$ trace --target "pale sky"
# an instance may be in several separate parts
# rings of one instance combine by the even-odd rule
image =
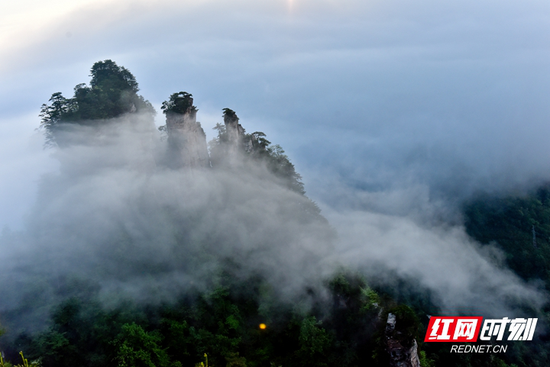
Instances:
[[[0,225],[18,226],[31,205],[40,175],[55,170],[56,164],[41,147],[40,136],[35,133],[41,103],[46,103],[52,93],[59,91],[70,98],[74,85],[89,81],[89,70],[94,62],[109,58],[132,71],[140,85],[142,95],[157,107],[173,92],[186,91],[193,94],[199,111],[198,118],[209,135],[216,122],[221,122],[222,107],[235,109],[246,131],[264,131],[271,142],[281,144],[304,177],[307,192],[317,201],[335,206],[352,204],[358,197],[332,192],[336,183],[365,193],[425,186],[429,196],[464,196],[481,189],[496,190],[550,179],[550,103],[550,3],[546,1],[434,1],[295,0],[111,1],[25,1],[1,3],[0,9]]]

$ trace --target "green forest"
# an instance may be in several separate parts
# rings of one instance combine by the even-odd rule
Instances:
[[[276,273],[279,252],[296,258],[296,267],[318,261],[313,254],[303,260],[295,249],[301,242],[329,248],[337,235],[315,202],[307,197],[302,178],[281,146],[271,143],[263,132],[247,133],[232,108],[219,109],[223,122],[214,126],[217,136],[207,144],[191,93],[181,91],[170,94],[161,108],[167,124],[155,129],[155,109],[139,92],[138,83],[130,71],[108,59],[92,65],[89,84],[76,84],[72,98],[57,92],[40,109],[40,127],[45,136],[47,149],[71,152],[92,151],[91,145],[109,140],[101,131],[117,134],[116,124],[132,124],[135,118],[169,147],[155,156],[153,170],[171,179],[179,171],[197,172],[182,176],[178,185],[213,185],[226,195],[209,192],[204,202],[213,203],[208,209],[191,200],[203,193],[189,194],[189,205],[163,199],[163,193],[171,190],[168,184],[152,191],[151,198],[132,197],[131,219],[116,213],[105,214],[107,234],[97,234],[93,226],[78,228],[72,222],[59,229],[35,225],[33,235],[2,234],[4,243],[41,242],[42,235],[58,238],[43,254],[41,262],[12,264],[23,280],[12,280],[17,291],[5,293],[4,301],[19,300],[0,309],[2,366],[74,367],[79,366],[161,367],[178,366],[240,367],[345,366],[412,366],[410,351],[414,349],[421,367],[547,367],[550,361],[549,307],[539,310],[529,305],[517,305],[527,316],[540,318],[534,341],[527,343],[502,342],[510,347],[506,354],[449,354],[449,343],[423,343],[430,315],[440,315],[439,304],[413,281],[396,276],[394,288],[377,284],[355,270],[339,267],[329,274],[309,272],[288,295],[275,287],[286,274]],[[535,283],[550,292],[550,183],[531,191],[497,195],[481,194],[463,203],[461,210],[467,234],[481,245],[497,249],[503,254],[502,263],[525,281]],[[90,264],[56,263],[50,252],[60,243],[71,243],[78,248],[82,235],[101,248],[101,257],[86,253]],[[59,205],[54,192],[71,193],[71,184],[90,184],[90,174],[65,170],[66,181],[52,177],[41,193],[43,209]],[[117,294],[118,285],[135,280],[155,286],[162,277],[167,296],[135,297]],[[60,272],[51,269],[85,268],[101,275],[88,278],[84,270]],[[150,251],[166,247],[167,255],[159,261]],[[387,329],[388,314],[396,315],[395,329]],[[171,280],[172,274],[191,274],[182,282]],[[154,223],[154,230],[147,233],[145,221]],[[43,211],[50,224],[59,219]],[[240,213],[240,202],[247,202],[247,212]],[[106,159],[123,159],[105,152]],[[233,214],[247,221],[231,221]],[[215,223],[207,228],[204,217]],[[135,294],[145,293],[137,284]],[[256,265],[267,257],[275,260]],[[271,266],[279,278],[270,275]]]

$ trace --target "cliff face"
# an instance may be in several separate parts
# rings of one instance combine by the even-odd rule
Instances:
[[[241,124],[239,124],[239,119],[234,111],[233,111],[225,107],[224,112],[224,122],[226,129],[228,143],[236,147],[242,145],[245,131]]]
[[[246,161],[246,153],[251,153],[250,136],[245,134],[245,130],[239,122],[239,119],[234,111],[228,108],[224,108],[223,119],[225,125],[218,124],[216,128],[218,131],[218,136],[215,140],[211,142],[211,147],[210,156],[213,167],[233,167],[231,168],[241,167]]]
[[[239,122],[239,119],[234,111],[225,107],[224,112],[224,122],[226,130],[227,138],[227,143],[229,147],[230,153],[240,153],[244,152],[251,153],[253,149],[253,144],[254,136],[249,136],[249,138],[245,140],[245,130]]]
[[[170,102],[165,102],[166,126],[166,131],[168,135],[168,148],[169,154],[167,163],[171,168],[192,167],[210,167],[211,163],[206,141],[206,136],[200,124],[196,119],[197,109],[193,104],[193,100],[190,94],[183,92],[172,96]],[[255,135],[247,136],[236,114],[233,110],[225,108],[223,117],[225,128],[217,150],[217,157],[211,157],[216,164],[223,161],[223,165],[235,167],[243,164],[243,153],[251,153],[254,149]]]
[[[420,367],[420,363],[418,355],[418,347],[415,339],[412,339],[409,347],[407,347],[404,339],[400,336],[400,332],[396,330],[396,324],[397,322],[396,315],[389,313],[387,321],[385,334],[386,338],[386,349],[389,355],[390,360],[389,367]]]
[[[192,104],[192,98],[189,107],[182,113],[168,111],[166,114],[166,127],[168,138],[169,161],[171,166],[175,168],[184,167],[208,167],[210,164],[206,140],[206,136],[199,122],[196,121],[196,117],[197,109]]]

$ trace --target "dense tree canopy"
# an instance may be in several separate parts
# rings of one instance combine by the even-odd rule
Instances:
[[[525,280],[543,279],[546,287],[550,291],[550,185],[545,185],[527,195],[494,196],[482,195],[466,204],[464,211],[466,222],[466,228],[469,235],[484,244],[494,244],[505,251],[507,265]]]
[[[90,87],[83,83],[76,85],[74,89],[74,97],[66,98],[59,92],[54,93],[49,100],[50,104],[43,104],[40,113],[42,127],[46,130],[49,142],[56,143],[56,132],[63,128],[63,124],[75,124],[91,125],[96,124],[100,121],[118,117],[126,113],[144,112],[154,114],[154,109],[151,104],[138,94],[139,88],[134,76],[125,68],[110,60],[96,62],[92,67]]]
[[[193,104],[192,94],[181,91],[183,92],[174,93],[170,96],[169,100],[163,102],[161,108],[165,114],[174,113],[184,114],[191,106],[196,113],[197,109]]]

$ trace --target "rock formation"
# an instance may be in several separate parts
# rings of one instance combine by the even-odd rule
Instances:
[[[234,111],[228,108],[224,108],[224,122],[226,130],[227,138],[227,142],[229,146],[233,152],[245,152],[250,153],[253,151],[256,138],[254,134],[250,135],[245,135],[245,130],[239,122],[239,119]]]
[[[420,363],[418,355],[418,347],[415,339],[413,337],[410,347],[405,346],[405,341],[400,336],[400,332],[396,330],[396,315],[389,313],[387,321],[385,334],[386,338],[386,349],[389,355],[390,362],[389,367],[420,367]]]
[[[242,144],[245,131],[241,124],[239,124],[239,119],[234,111],[228,108],[224,108],[224,124],[225,124],[228,143],[236,147],[240,146]]]
[[[193,104],[192,95],[184,92],[180,92],[172,95],[168,102],[164,102],[162,108],[166,116],[166,130],[168,137],[168,141],[169,161],[171,166],[175,168],[186,167],[209,167],[210,165],[205,133],[199,122],[196,121],[197,108]]]

